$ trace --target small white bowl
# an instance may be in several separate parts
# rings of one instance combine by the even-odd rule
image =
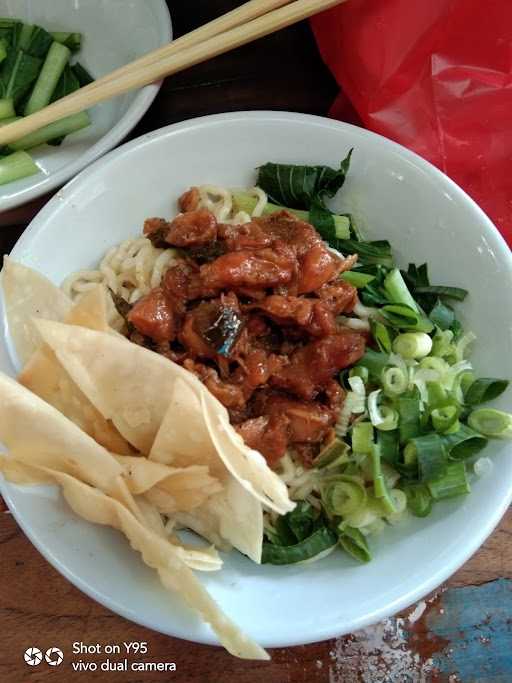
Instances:
[[[17,18],[40,25],[48,30],[82,32],[83,46],[77,59],[97,78],[172,40],[171,18],[164,0],[67,0],[0,0],[0,16]],[[60,147],[43,146],[30,151],[41,171],[36,175],[0,186],[0,212],[20,206],[62,185],[97,158],[117,145],[141,119],[155,98],[161,83],[155,83],[136,91],[98,105],[91,109],[92,126],[68,137]]]
[[[478,335],[473,357],[479,375],[512,378],[512,257],[502,238],[478,206],[456,185],[433,166],[397,144],[359,128],[321,118],[287,113],[256,112],[228,114],[196,119],[150,133],[119,148],[80,174],[50,201],[28,228],[13,251],[12,257],[43,272],[58,284],[73,270],[95,266],[108,247],[139,232],[147,216],[173,216],[177,198],[188,186],[207,182],[241,187],[255,182],[255,168],[267,161],[337,165],[353,146],[351,171],[338,199],[339,208],[355,214],[368,239],[390,239],[400,264],[428,262],[433,283],[466,287],[471,293],[462,308],[464,324]],[[315,564],[298,566],[258,566],[235,552],[225,556],[224,570],[200,577],[227,613],[264,646],[296,645],[344,634],[380,620],[422,598],[457,570],[491,533],[512,500],[512,463],[510,442],[492,442],[484,453],[492,458],[494,469],[474,483],[471,495],[436,505],[430,518],[412,518],[372,540],[373,562],[361,566],[339,551]],[[156,578],[118,533],[77,520],[56,492],[46,489],[25,489],[1,483],[2,494],[26,534],[50,562],[80,589],[120,615],[164,633],[204,643],[216,642],[208,628],[181,606],[180,599],[167,596]],[[0,348],[0,369],[13,373],[4,335]],[[512,411],[511,389],[496,404]]]

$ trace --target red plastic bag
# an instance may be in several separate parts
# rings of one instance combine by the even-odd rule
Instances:
[[[313,18],[312,25],[324,60],[334,74],[343,91],[335,102],[330,113],[334,117],[353,121],[345,94],[365,127],[395,140],[412,149],[436,165],[465,189],[494,221],[507,241],[512,246],[512,0],[349,0],[348,2]]]

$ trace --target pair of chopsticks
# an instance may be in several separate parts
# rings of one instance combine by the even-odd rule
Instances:
[[[240,7],[154,51],[118,69],[35,113],[16,122],[0,127],[0,145],[16,140],[48,124],[91,107],[100,102],[144,86],[281,29],[340,3],[346,0],[251,0]]]

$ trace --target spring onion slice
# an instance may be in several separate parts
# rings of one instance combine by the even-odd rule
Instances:
[[[505,391],[508,386],[509,382],[508,380],[489,378],[478,378],[469,387],[465,393],[465,403],[471,406],[486,402],[495,399]]]
[[[424,332],[410,332],[398,335],[393,341],[393,351],[398,354],[407,359],[420,359],[428,356],[432,348],[432,340],[430,336]]]
[[[348,526],[343,526],[339,531],[339,543],[346,552],[356,559],[362,562],[369,562],[372,558],[366,539],[359,529]]]
[[[472,332],[468,332],[459,339],[455,345],[455,357],[456,361],[461,361],[464,359],[467,347],[474,341],[476,340],[476,335]]]
[[[432,509],[433,503],[433,499],[427,485],[423,484],[409,484],[404,487],[404,491],[407,497],[407,505],[412,514],[417,517],[425,517],[429,515]]]
[[[338,541],[337,535],[327,527],[322,527],[305,539],[293,545],[285,546],[281,546],[270,543],[264,542],[262,548],[262,564],[266,563],[278,565],[302,562],[306,560],[310,560],[324,553],[335,545]]]
[[[464,462],[452,462],[447,465],[444,474],[432,480],[428,484],[429,490],[434,500],[444,499],[466,494],[470,492],[470,486]]]
[[[382,472],[381,463],[381,453],[378,443],[373,445],[371,455],[372,459],[374,492],[375,496],[381,503],[386,514],[392,514],[397,512],[397,508],[388,490],[386,482]]]
[[[446,471],[447,457],[447,450],[445,444],[440,436],[435,433],[431,433],[412,438],[407,447],[412,451],[414,450],[418,465],[420,480],[426,482],[434,478],[441,476]]]
[[[348,453],[350,449],[347,443],[336,437],[332,442],[325,446],[313,461],[313,467],[320,469],[330,465],[336,461],[339,465],[344,461],[348,461]]]
[[[466,425],[462,424],[457,432],[445,434],[441,437],[451,460],[464,460],[473,456],[485,448],[488,442],[486,438]]]
[[[446,405],[445,407],[432,409],[431,414],[432,424],[436,432],[443,433],[453,428],[453,427],[458,421],[458,417],[459,411],[455,405]]]
[[[396,405],[400,417],[399,424],[400,443],[404,443],[420,435],[420,401],[416,398],[398,398]]]
[[[453,343],[454,337],[453,332],[449,329],[443,330],[438,328],[433,338],[433,342],[431,354],[437,357],[444,358],[455,353],[455,348]]]
[[[380,431],[392,431],[397,429],[399,421],[399,415],[397,411],[389,406],[383,405],[380,409],[381,421],[377,424],[373,425]]]
[[[363,481],[359,478],[346,475],[339,475],[329,478],[323,486],[321,491],[322,501],[325,507],[330,514],[338,516],[344,516],[354,513],[362,508],[366,504],[367,495]]]
[[[377,442],[379,446],[382,460],[392,466],[393,466],[398,462],[399,454],[399,434],[397,429],[393,430],[387,431],[379,431],[377,435]]]
[[[471,412],[468,418],[468,424],[472,429],[486,437],[504,439],[512,439],[512,415],[496,409],[486,408],[481,408]]]
[[[352,449],[354,453],[359,453],[368,455],[372,453],[373,431],[373,425],[369,422],[356,422],[352,428]]]
[[[382,374],[382,387],[385,394],[391,397],[399,396],[407,391],[409,384],[409,378],[406,370],[396,367],[392,367],[384,370]]]

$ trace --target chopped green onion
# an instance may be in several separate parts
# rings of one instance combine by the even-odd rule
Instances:
[[[409,379],[405,371],[400,368],[394,367],[385,369],[382,373],[382,377],[381,379],[384,392],[389,396],[393,397],[401,395],[408,389]]]
[[[487,437],[503,439],[512,439],[512,415],[495,409],[487,408],[480,408],[469,414],[468,421],[469,426],[477,432]]]
[[[40,170],[29,155],[25,152],[21,151],[9,155],[1,159],[0,160],[0,185],[24,178],[36,174]]]
[[[453,462],[448,464],[444,473],[440,476],[432,480],[427,484],[432,497],[436,500],[444,499],[466,494],[470,492],[470,487],[464,462]]]
[[[435,408],[431,411],[432,424],[436,432],[443,433],[453,428],[457,424],[459,411],[455,405],[446,405],[445,407]],[[458,429],[453,430],[458,432]]]
[[[380,501],[386,514],[392,514],[398,512],[394,502],[389,493],[381,468],[381,452],[378,444],[374,444],[371,453],[373,469],[373,480],[375,497]]]
[[[347,271],[342,273],[340,277],[345,281],[357,288],[363,288],[375,279],[375,276],[366,273],[354,271]]]
[[[417,463],[417,450],[416,446],[413,441],[409,441],[405,446],[403,450],[403,459],[405,465],[413,465]]]
[[[24,112],[26,116],[36,112],[48,105],[59,80],[69,60],[70,54],[70,50],[60,43],[54,42],[50,47],[42,68],[26,106]]]
[[[427,485],[423,484],[411,484],[405,486],[404,490],[407,497],[407,505],[412,514],[418,517],[425,517],[429,515],[432,509],[433,504],[433,500]]]
[[[399,440],[398,429],[387,431],[380,430],[377,434],[377,442],[379,445],[381,453],[381,459],[385,462],[393,466],[398,462],[399,454]]]
[[[421,369],[427,370],[431,370],[437,372],[441,376],[445,374],[449,370],[449,365],[441,358],[436,357],[432,356],[428,356],[420,360],[419,364]]]
[[[399,420],[399,415],[397,411],[389,406],[384,405],[380,407],[381,420],[379,423],[374,425],[379,431],[392,431],[397,429]]]
[[[424,332],[411,332],[398,335],[393,342],[393,351],[407,359],[420,359],[428,355],[432,348],[432,340],[430,336]]]
[[[486,438],[465,425],[462,424],[457,432],[444,434],[442,438],[450,459],[455,460],[464,460],[471,457],[485,448],[488,442]]]
[[[338,516],[344,516],[355,512],[363,507],[366,503],[367,495],[364,484],[360,478],[343,475],[338,475],[327,480],[327,482],[322,488],[322,501],[325,507],[330,514]]]
[[[262,548],[262,557],[261,562],[278,565],[296,563],[310,560],[323,554],[327,551],[335,546],[338,541],[336,534],[326,527],[321,527],[307,538],[293,545],[285,546],[276,545],[264,542]]]
[[[16,141],[8,144],[9,148],[16,151],[21,150],[30,149],[55,138],[75,132],[90,125],[90,118],[86,111],[71,115],[47,125],[40,129],[23,137]]]
[[[371,554],[365,537],[358,529],[348,526],[342,526],[339,530],[339,542],[342,548],[354,558],[362,562],[369,562],[371,559]]]
[[[493,378],[479,378],[471,384],[465,394],[465,402],[469,405],[475,405],[495,399],[505,391],[508,386],[509,382],[508,380],[497,379]]]
[[[419,469],[420,480],[426,482],[443,474],[446,469],[447,458],[445,445],[441,437],[437,434],[433,433],[423,435],[413,438],[410,443],[414,445],[417,460]],[[414,448],[411,444],[410,449]]]
[[[464,359],[466,350],[469,345],[476,339],[476,335],[472,332],[468,332],[461,337],[457,342],[455,346],[455,360],[459,362]]]
[[[352,428],[352,449],[354,453],[371,454],[373,449],[372,447],[373,437],[373,425],[369,422],[356,422]]]
[[[2,121],[7,119],[11,119],[16,116],[16,114],[13,103],[12,99],[0,99],[0,120]]]
[[[371,327],[372,335],[380,351],[384,353],[390,353],[392,348],[392,339],[390,333],[388,329],[385,325],[378,321],[372,319],[371,323]]]
[[[433,339],[432,351],[431,352],[433,356],[443,358],[454,353],[454,348],[453,341],[454,337],[453,332],[449,329],[443,330],[438,328]]]
[[[350,449],[347,443],[336,437],[333,441],[323,448],[319,454],[316,457],[313,462],[314,467],[320,469],[332,464],[335,460],[339,465],[344,461],[348,461],[348,453]]]
[[[416,398],[404,398],[402,397],[397,399],[396,405],[399,415],[399,426],[400,442],[404,443],[417,436],[420,434],[420,401]]]

